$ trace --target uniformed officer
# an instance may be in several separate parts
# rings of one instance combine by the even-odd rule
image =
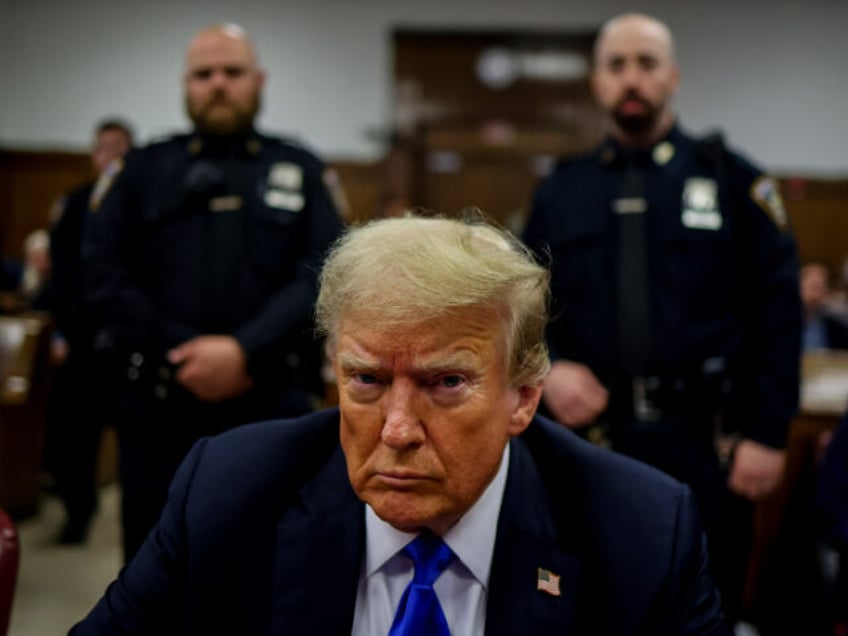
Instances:
[[[548,335],[554,361],[545,385],[545,404],[554,417],[571,428],[600,424],[613,447],[653,464],[690,484],[699,498],[723,595],[732,616],[739,608],[743,580],[746,537],[750,537],[749,504],[771,493],[782,476],[787,426],[797,407],[801,317],[795,248],[775,182],[738,155],[729,152],[719,138],[695,139],[680,130],[670,103],[680,83],[671,34],[663,23],[644,15],[622,15],[603,25],[596,43],[592,85],[598,103],[609,116],[610,135],[593,154],[564,162],[538,189],[523,237],[535,251],[552,261],[553,321]],[[722,473],[713,437],[718,419],[738,433],[728,475]]]
[[[72,191],[61,199],[50,234],[51,275],[49,285],[49,307],[56,330],[53,346],[65,355],[53,373],[45,437],[45,466],[54,476],[54,486],[66,509],[66,522],[59,537],[61,543],[73,544],[85,541],[91,518],[97,507],[95,473],[101,430],[114,419],[114,387],[114,378],[106,374],[94,351],[95,334],[89,309],[83,298],[83,236],[90,209],[97,206],[104,189],[114,174],[114,161],[124,156],[133,146],[133,134],[129,125],[121,120],[109,118],[97,123],[90,161],[100,177]]]
[[[320,357],[312,336],[311,317],[316,291],[316,275],[324,252],[341,232],[341,219],[333,199],[334,177],[317,158],[299,146],[260,134],[253,128],[264,80],[251,42],[239,26],[223,25],[200,30],[188,47],[184,80],[187,111],[195,130],[133,152],[92,220],[88,290],[101,318],[101,345],[113,348],[130,385],[123,398],[120,434],[125,558],[130,559],[158,518],[174,468],[195,439],[250,421],[304,413],[313,407],[315,388],[320,385]]]

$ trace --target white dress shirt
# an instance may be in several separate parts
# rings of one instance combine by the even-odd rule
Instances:
[[[498,521],[505,486],[509,459],[509,447],[507,444],[497,473],[481,496],[462,518],[441,537],[457,556],[434,583],[434,589],[446,618],[452,636],[484,636],[489,577]],[[377,517],[372,508],[366,504],[366,547],[359,580],[352,634],[356,636],[384,636],[388,634],[398,605],[406,587],[415,574],[412,561],[401,554],[401,549],[418,535],[399,531]]]

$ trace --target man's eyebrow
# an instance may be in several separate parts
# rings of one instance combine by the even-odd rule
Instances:
[[[415,365],[416,370],[423,373],[435,373],[449,371],[468,371],[476,367],[474,356],[464,351],[457,351],[423,363],[419,365]]]
[[[346,352],[338,354],[338,358],[339,366],[344,369],[372,369],[379,366],[379,362],[372,359],[368,359],[353,353]]]
[[[467,371],[475,366],[473,356],[465,351],[458,351],[430,360],[412,365],[416,373],[426,374],[457,370]],[[338,362],[340,367],[345,370],[368,369],[378,369],[381,364],[379,360],[366,358],[351,352],[338,353]]]

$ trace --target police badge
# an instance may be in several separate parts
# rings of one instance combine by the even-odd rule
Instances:
[[[682,200],[682,215],[681,219],[684,226],[691,229],[707,230],[716,231],[722,227],[723,221],[718,202],[718,190],[716,180],[704,177],[694,177],[686,180],[683,191]]]

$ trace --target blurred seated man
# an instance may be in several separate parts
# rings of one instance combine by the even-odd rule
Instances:
[[[802,266],[800,274],[800,288],[804,309],[804,320],[803,343],[804,349],[848,349],[848,325],[830,309],[829,302],[831,293],[830,274],[827,267],[823,262],[812,261]]]
[[[19,290],[24,306],[28,309],[49,311],[49,283],[51,276],[50,238],[48,231],[43,229],[37,229],[27,235],[24,241],[24,267]]]
[[[380,220],[350,231],[332,250],[323,268],[316,316],[337,380],[341,406],[295,419],[240,427],[197,443],[176,474],[162,518],[139,552],[73,634],[209,633],[268,634],[728,634],[718,595],[709,575],[704,537],[689,488],[647,466],[582,441],[571,431],[535,414],[549,362],[543,333],[547,319],[548,274],[513,237],[482,223],[411,217]]]

